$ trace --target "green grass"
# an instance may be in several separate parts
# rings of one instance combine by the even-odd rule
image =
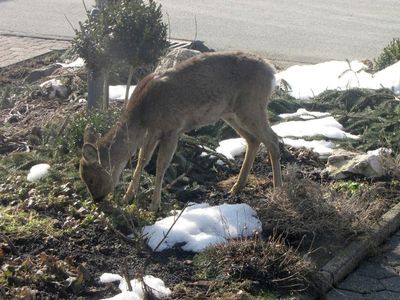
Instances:
[[[44,216],[39,214],[33,210],[26,211],[18,208],[10,207],[4,207],[0,206],[0,231],[6,234],[15,235],[27,236],[32,235],[41,234],[53,236],[58,236],[62,235],[64,231],[59,229],[54,226],[58,221],[50,217]]]

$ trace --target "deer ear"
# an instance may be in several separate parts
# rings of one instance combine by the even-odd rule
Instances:
[[[88,143],[95,144],[98,138],[97,134],[95,130],[91,125],[87,125],[85,128],[84,132],[84,136],[83,137],[84,143]]]
[[[89,143],[85,143],[83,146],[82,150],[82,154],[85,160],[89,162],[98,162],[98,153],[97,149],[94,145]]]

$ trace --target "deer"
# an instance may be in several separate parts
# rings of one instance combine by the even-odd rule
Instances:
[[[214,52],[201,54],[161,73],[152,73],[139,82],[116,123],[103,137],[99,137],[91,126],[87,125],[84,131],[84,141],[80,163],[80,176],[86,185],[94,201],[103,201],[107,195],[113,191],[117,184],[120,176],[132,156],[139,150],[138,159],[127,190],[124,196],[124,201],[132,201],[139,188],[141,173],[158,145],[155,181],[150,210],[155,211],[160,210],[163,178],[177,147],[179,136],[184,132],[223,120],[247,141],[246,153],[236,182],[229,192],[234,195],[238,194],[245,186],[260,144],[264,144],[268,150],[272,168],[274,189],[282,186],[279,145],[279,139],[269,124],[267,117],[267,105],[275,87],[275,68],[257,55],[241,52]]]

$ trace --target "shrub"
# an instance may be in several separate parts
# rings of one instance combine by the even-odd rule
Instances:
[[[73,118],[70,122],[66,127],[62,135],[58,138],[56,142],[63,153],[73,152],[81,148],[83,144],[83,136],[84,130],[87,124],[91,124],[96,130],[100,134],[104,134],[117,120],[120,114],[119,109],[110,109],[105,111],[95,110],[87,112],[87,111],[77,114]]]
[[[389,45],[385,47],[380,55],[374,61],[375,66],[374,67],[375,71],[378,71],[383,69],[395,63],[400,60],[400,38],[394,38],[389,44]]]
[[[119,62],[123,61],[127,63],[130,68],[130,72],[128,85],[130,85],[134,67],[138,67],[143,64],[154,63],[162,53],[167,46],[166,33],[166,26],[162,21],[161,6],[157,4],[152,0],[148,1],[138,0],[120,0],[108,4],[94,10],[88,14],[88,19],[84,22],[79,23],[80,30],[75,30],[76,35],[73,42],[73,48],[76,53],[85,60],[89,71],[89,96],[88,107],[100,107],[99,100],[103,97],[103,108],[108,107],[108,91],[109,71],[112,66]]]
[[[233,240],[226,244],[211,247],[196,256],[194,260],[197,275],[199,279],[215,281],[215,286],[223,289],[227,287],[231,288],[235,286],[240,289],[246,290],[252,293],[257,293],[266,288],[281,291],[287,293],[306,290],[309,285],[311,273],[313,269],[311,263],[298,254],[293,248],[287,246],[281,236],[274,236],[265,241],[258,237],[253,240],[248,239],[244,240]]]

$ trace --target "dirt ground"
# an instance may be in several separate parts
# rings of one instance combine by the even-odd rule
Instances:
[[[106,272],[118,273],[132,279],[142,276],[144,272],[163,279],[172,290],[174,299],[202,299],[223,297],[219,299],[243,299],[215,293],[215,282],[198,278],[194,261],[195,254],[176,249],[154,254],[140,241],[130,241],[121,235],[129,233],[121,214],[114,214],[109,218],[102,208],[92,202],[78,175],[79,153],[59,154],[47,138],[50,131],[62,131],[68,117],[85,111],[85,104],[69,99],[49,99],[45,92],[39,90],[37,83],[27,84],[23,82],[30,70],[46,65],[58,57],[46,57],[0,70],[0,81],[3,100],[0,112],[0,152],[2,165],[0,169],[0,216],[5,217],[0,222],[0,298],[11,299],[97,299],[116,295],[119,291],[116,283],[103,284],[99,282],[100,275]],[[259,151],[248,185],[240,195],[233,197],[227,194],[240,169],[241,159],[229,166],[205,166],[198,157],[198,164],[188,169],[185,180],[173,181],[185,171],[176,166],[169,182],[173,184],[163,193],[163,216],[172,208],[181,207],[187,202],[201,202],[205,200],[211,204],[246,202],[256,209],[263,223],[265,239],[276,231],[285,234],[286,243],[311,260],[314,270],[323,265],[342,247],[359,234],[367,232],[369,224],[399,200],[398,191],[398,182],[388,177],[372,181],[354,177],[351,188],[347,183],[336,183],[330,180],[323,171],[325,163],[310,151],[287,148],[282,145],[282,161],[286,182],[290,182],[291,188],[279,195],[272,192],[272,177],[267,151],[263,148]],[[55,171],[42,185],[26,182],[25,177],[28,170],[35,162],[44,162],[46,155],[55,163]],[[156,217],[139,209],[140,222],[149,223]],[[275,293],[274,298],[286,293],[282,290]],[[147,170],[151,177],[152,167],[151,162]],[[172,166],[180,165],[176,157]],[[6,98],[12,99],[12,103],[4,103]],[[325,201],[330,205],[321,204],[318,199]],[[285,294],[291,298],[296,294]],[[124,176],[130,176],[128,170]]]

